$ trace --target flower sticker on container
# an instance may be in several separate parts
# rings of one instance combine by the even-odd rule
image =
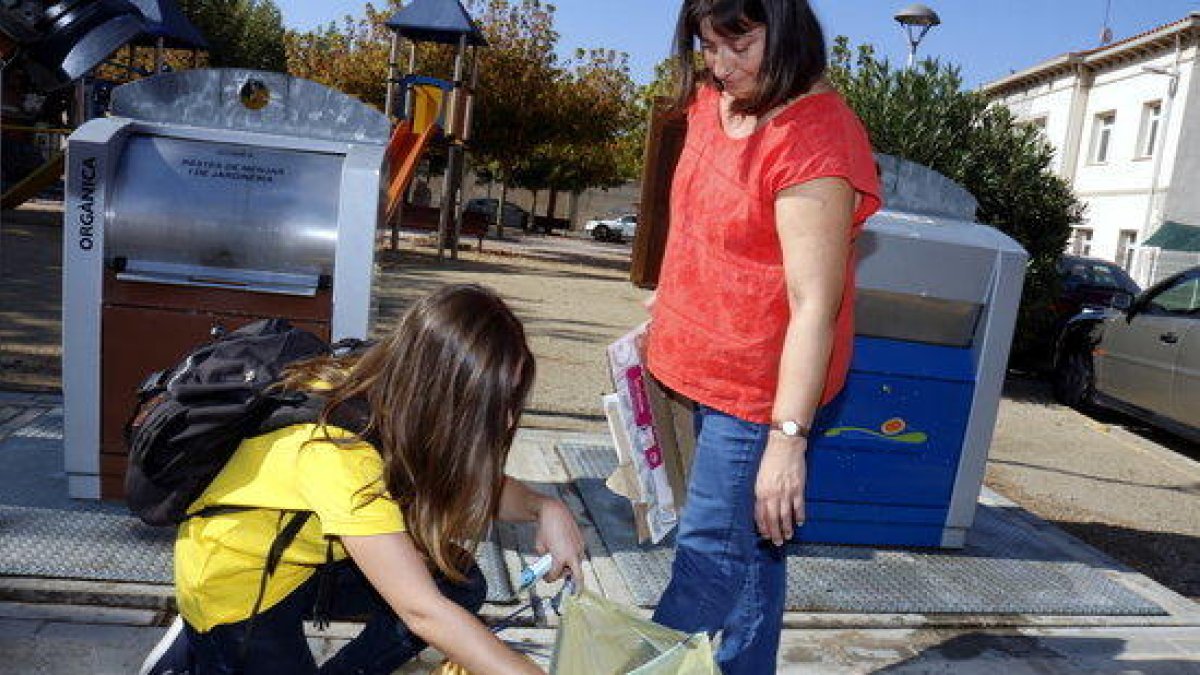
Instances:
[[[907,424],[902,418],[891,418],[883,423],[880,427],[880,429],[886,436],[894,436],[899,434],[907,428]]]
[[[927,433],[920,431],[906,432],[909,424],[903,418],[893,417],[879,425],[879,431],[869,428],[853,426],[847,426],[832,428],[825,431],[823,435],[830,438],[844,435],[848,437],[860,437],[865,436],[887,441],[912,445],[918,445],[926,443],[929,439]]]

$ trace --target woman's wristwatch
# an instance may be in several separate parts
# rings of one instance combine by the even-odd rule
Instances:
[[[787,438],[809,438],[810,433],[810,429],[793,420],[783,420],[778,422],[773,422],[770,427],[772,431],[777,431]]]

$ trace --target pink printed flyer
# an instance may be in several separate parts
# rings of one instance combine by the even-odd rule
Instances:
[[[608,398],[605,407],[618,455],[618,462],[631,470],[637,479],[625,481],[629,488],[621,491],[635,503],[635,513],[644,514],[644,525],[654,543],[659,543],[677,523],[678,513],[675,500],[663,459],[663,453],[655,427],[654,415],[647,388],[643,356],[643,343],[647,324],[643,324],[608,346],[608,354],[616,396]]]

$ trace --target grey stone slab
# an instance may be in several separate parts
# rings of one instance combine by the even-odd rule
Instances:
[[[0,391],[0,404],[9,405],[26,405],[31,404],[37,401],[39,394],[15,391]]]
[[[116,607],[0,602],[0,619],[9,619],[29,621],[54,621],[80,623],[151,626],[156,624],[162,615],[158,611]]]
[[[820,545],[792,545],[789,552],[787,608],[795,611],[906,614],[1015,614],[1133,616],[1159,616],[1168,614],[1161,606],[1109,578],[1122,570],[1107,570],[1091,561],[1082,564],[1041,535],[1018,508],[981,505],[965,549],[959,551]],[[629,502],[608,491],[603,482],[617,464],[611,446],[562,443],[557,448],[573,478],[591,517],[638,604],[652,607],[667,584],[673,554],[670,547],[637,544]]]
[[[40,627],[40,621],[27,620],[10,618],[0,618],[0,646],[3,646],[5,641],[16,641],[20,642],[27,641],[35,635]]]
[[[132,582],[167,585],[172,584],[172,549],[174,529],[145,526],[120,503],[69,499],[63,463],[62,432],[62,411],[60,407],[25,411],[22,423],[0,441],[0,495],[0,576],[85,580],[107,582]],[[476,559],[488,582],[488,602],[511,603],[515,596],[499,543],[488,540],[480,545]]]

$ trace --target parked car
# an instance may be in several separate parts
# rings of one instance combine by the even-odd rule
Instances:
[[[1057,268],[1062,289],[1054,304],[1059,327],[1085,309],[1097,309],[1111,307],[1118,309],[1128,308],[1135,297],[1141,293],[1141,288],[1119,264],[1105,260],[1065,255],[1060,257]]]
[[[614,217],[589,220],[584,227],[584,231],[598,241],[609,241],[622,242],[633,238],[635,234],[637,225],[637,215],[627,214]]]
[[[1070,320],[1059,338],[1054,361],[1054,392],[1064,402],[1084,410],[1094,405],[1118,410],[1200,443],[1200,265],[1168,278],[1139,296],[1125,309],[1087,310]]]
[[[1102,309],[1106,308],[1125,309],[1141,291],[1137,283],[1116,263],[1106,260],[1068,255],[1062,255],[1057,262],[1056,268],[1059,284],[1058,292],[1051,306],[1051,320],[1048,329],[1038,334],[1033,345],[1026,347],[1016,361],[1017,366],[1046,374],[1052,373],[1055,348],[1062,331],[1070,320],[1086,309]]]
[[[512,228],[527,229],[529,224],[529,215],[526,210],[510,202],[505,201],[503,209],[502,223],[505,228]],[[483,214],[488,217],[490,223],[495,223],[495,216],[499,200],[492,198],[475,198],[470,200],[465,204],[464,211]]]
[[[553,218],[546,216],[541,216],[535,215],[532,219],[532,224],[530,229],[535,232],[542,232],[546,234],[550,234],[555,230],[568,230],[570,226],[570,220],[563,218]]]

